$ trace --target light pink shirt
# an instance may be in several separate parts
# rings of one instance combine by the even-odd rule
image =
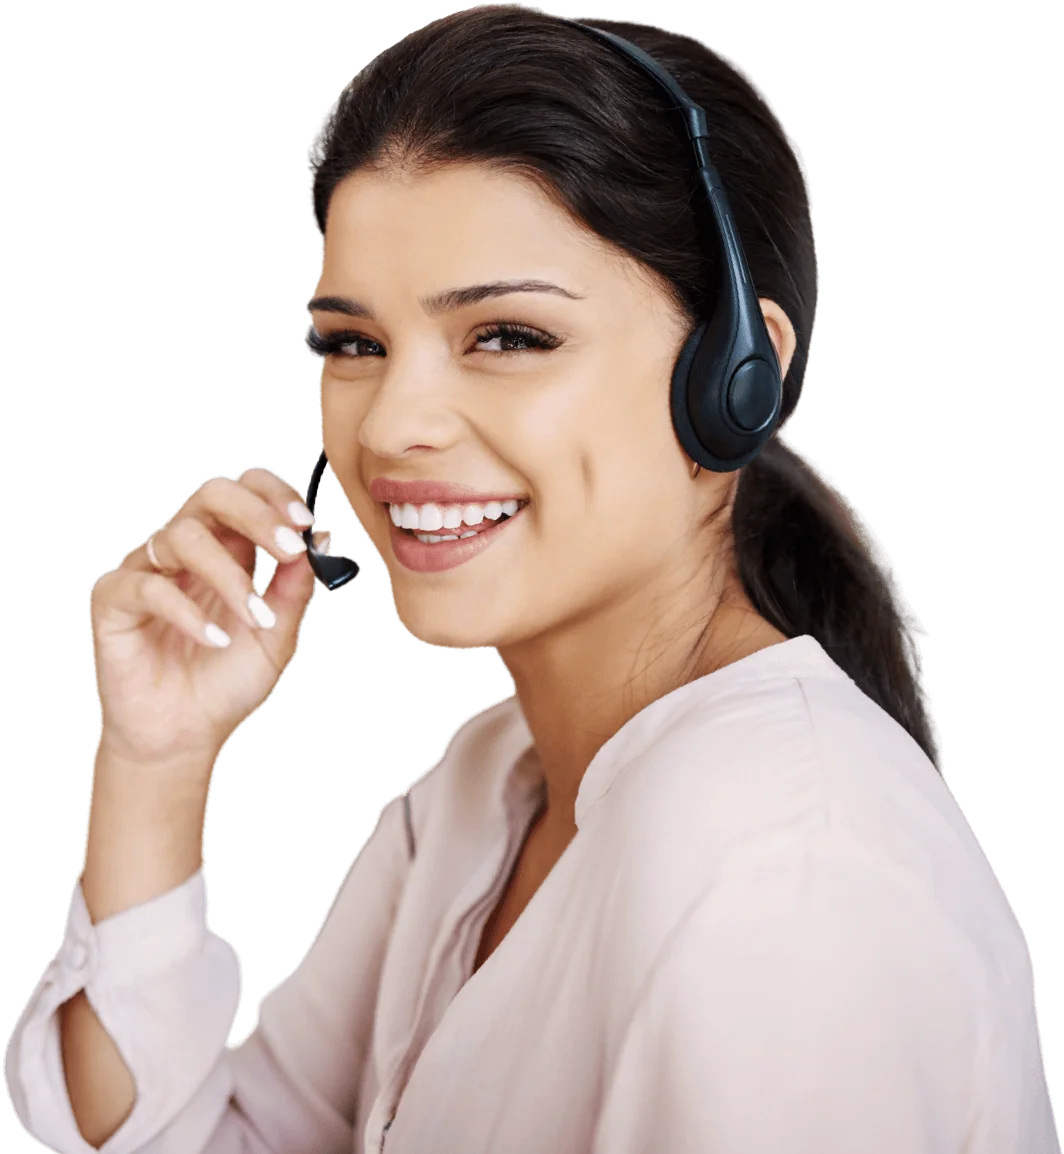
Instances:
[[[574,809],[578,832],[495,953],[472,975],[479,938],[543,794],[535,753],[519,704],[513,696],[464,723],[439,763],[408,792],[389,803],[347,876],[322,929],[296,972],[263,1000],[256,1031],[237,1049],[224,1045],[238,1005],[240,971],[231,947],[206,929],[203,875],[197,873],[172,891],[92,926],[76,886],[64,940],[17,1024],[7,1055],[7,1081],[19,1118],[44,1144],[64,1154],[88,1153],[69,1108],[59,1048],[56,1007],[82,988],[132,1070],[139,1097],[130,1116],[101,1149],[106,1154],[770,1154],[1061,1154],[1042,1066],[1028,949],[1007,900],[951,793],[910,736],[864,695],[810,636],[799,636],[687,684],[643,708],[600,748],[584,775]]]

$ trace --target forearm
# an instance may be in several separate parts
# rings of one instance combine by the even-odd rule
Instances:
[[[196,759],[164,765],[134,765],[113,756],[102,742],[97,754],[85,866],[81,881],[85,903],[94,924],[176,888],[200,868],[203,824],[208,785],[213,762]],[[129,1070],[82,989],[59,1009],[62,1057],[71,1106],[81,1134],[92,1146],[100,1146],[128,1116],[135,1100],[135,1086]]]
[[[213,761],[200,758],[160,765],[134,765],[114,757],[102,743],[97,755],[82,889],[90,916],[95,923],[166,892],[188,879],[201,865],[203,822]]]

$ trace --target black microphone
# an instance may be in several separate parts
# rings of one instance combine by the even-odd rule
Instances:
[[[304,532],[304,539],[307,543],[307,558],[315,575],[330,593],[360,576],[362,570],[358,560],[358,555],[353,553],[321,553],[314,546],[314,525]],[[310,483],[307,487],[307,508],[313,513],[319,487],[325,471],[325,455],[323,450],[310,477]]]

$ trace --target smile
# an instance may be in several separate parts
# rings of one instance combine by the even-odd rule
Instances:
[[[443,529],[443,533],[424,531],[419,527],[426,522],[419,520],[417,529],[403,527],[401,523],[403,510],[417,510],[412,506],[390,506],[392,548],[396,557],[406,568],[419,572],[436,572],[458,566],[481,553],[497,540],[513,522],[521,519],[521,515],[528,502],[513,502],[498,503],[490,503],[486,506],[465,506],[462,521]],[[506,506],[514,506],[514,512],[504,511]],[[445,519],[452,522],[456,520],[453,514]],[[435,523],[430,512],[428,524]],[[414,520],[408,511],[405,519]]]

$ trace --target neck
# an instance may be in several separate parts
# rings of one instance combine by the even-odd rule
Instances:
[[[730,575],[708,599],[681,607],[675,597],[648,597],[645,589],[576,625],[499,652],[515,683],[515,692],[528,725],[546,783],[548,801],[542,824],[560,836],[575,834],[575,800],[585,771],[599,748],[628,721],[650,703],[689,682],[786,638],[755,611],[735,575]]]

